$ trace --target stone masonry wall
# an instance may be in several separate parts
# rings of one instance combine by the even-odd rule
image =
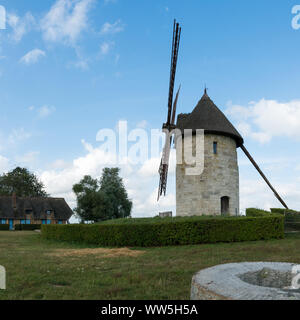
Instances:
[[[208,215],[221,215],[221,198],[225,196],[229,197],[229,215],[239,215],[239,174],[237,158],[236,143],[233,138],[212,134],[205,134],[204,139],[204,172],[200,175],[186,175],[186,169],[192,167],[184,162],[176,165],[176,206],[177,216]],[[193,155],[196,156],[196,140],[195,136],[190,136],[183,139],[183,149],[192,141],[190,145],[193,151]],[[184,151],[182,153],[176,145],[177,159],[183,159]],[[217,154],[214,154],[213,147],[213,142],[217,142]],[[197,158],[200,158],[203,148],[199,147]]]

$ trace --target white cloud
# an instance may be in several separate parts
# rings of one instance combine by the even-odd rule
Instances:
[[[26,140],[30,138],[31,137],[31,133],[27,132],[24,128],[21,128],[17,129],[13,129],[11,134],[9,134],[8,139],[7,138],[9,144],[16,144],[17,142],[21,142]]]
[[[85,71],[89,69],[89,65],[87,60],[79,60],[75,62],[74,61],[73,65],[75,68],[80,69],[84,71]]]
[[[133,202],[133,215],[137,217],[158,215],[159,211],[174,210],[175,197],[171,192],[166,198],[162,198],[158,204],[157,199],[157,188],[153,189],[158,183],[158,169],[156,159],[152,162],[156,173],[154,176],[154,171],[147,172],[146,167],[139,172],[138,166],[131,166],[129,160],[127,164],[119,165],[115,165],[115,155],[106,153],[99,147],[96,148],[82,139],[82,144],[87,153],[83,156],[75,159],[71,162],[67,163],[62,160],[58,160],[49,167],[51,168],[39,173],[39,175],[46,187],[47,192],[53,196],[64,197],[73,208],[76,205],[75,196],[72,191],[72,186],[83,178],[84,175],[90,175],[94,178],[100,178],[104,167],[112,167],[119,166],[121,169],[121,175],[129,195]],[[144,182],[147,178],[147,183]]]
[[[22,18],[15,14],[11,13],[10,12],[7,16],[7,24],[12,28],[13,32],[9,36],[13,41],[17,42],[21,41],[21,40],[25,34],[29,32],[35,24],[35,20],[31,13],[29,12]]]
[[[124,24],[122,24],[121,20],[117,20],[116,22],[111,24],[111,23],[108,22],[104,23],[101,29],[100,34],[105,35],[110,34],[114,34],[122,32],[124,29]]]
[[[116,3],[118,1],[116,0],[104,0],[104,4]]]
[[[64,169],[68,167],[68,163],[65,161],[61,159],[59,159],[50,164],[50,168],[53,169]]]
[[[159,158],[151,158],[144,162],[144,163],[139,170],[138,173],[142,178],[153,177],[158,177],[158,172],[161,161],[161,157],[157,157]],[[175,173],[176,167],[176,151],[175,149],[171,149],[170,154],[169,169],[168,171],[171,175]]]
[[[147,177],[152,177],[156,175],[158,176],[158,172],[161,160],[161,158],[152,158],[145,161],[145,162],[142,166],[138,172],[138,174],[142,177],[146,178]]]
[[[40,58],[46,55],[45,52],[39,49],[34,49],[29,52],[20,59],[20,62],[25,64],[28,65],[33,64],[38,62],[39,58]]]
[[[38,116],[41,118],[45,118],[47,117],[56,111],[55,107],[51,106],[43,105],[45,106],[43,106],[38,109],[37,110]]]
[[[118,63],[120,59],[120,54],[116,54],[115,59],[115,64],[119,64]]]
[[[229,116],[236,120],[237,127],[245,137],[249,137],[262,143],[269,142],[273,137],[280,136],[284,136],[292,138],[300,138],[300,100],[296,100],[288,102],[282,103],[275,100],[268,100],[262,99],[257,102],[251,102],[246,106],[233,105],[228,108],[226,112]]]
[[[16,156],[15,159],[20,165],[24,166],[31,166],[36,163],[37,158],[40,153],[38,152],[29,152],[21,156]]]
[[[13,129],[10,133],[4,134],[1,131],[0,134],[0,150],[4,150],[14,147],[20,143],[25,141],[29,139],[32,135],[23,128],[19,128],[17,129]]]
[[[143,120],[137,123],[137,128],[141,128],[144,129],[148,126],[148,122],[145,120]]]
[[[243,211],[247,208],[252,207],[268,210],[271,208],[281,208],[282,206],[273,193],[266,184],[261,178],[253,179],[245,179],[241,178],[240,181],[240,206]],[[289,207],[293,209],[300,210],[300,183],[293,182],[291,183],[273,183],[274,187]]]
[[[70,44],[75,44],[75,43],[82,32],[87,29],[88,25],[88,13],[94,0],[57,0],[50,10],[41,21],[41,28],[43,32],[44,40],[52,42],[62,42]]]
[[[5,157],[0,155],[0,174],[1,174],[8,171],[10,166],[10,162],[8,158]]]
[[[114,43],[112,42],[105,42],[101,44],[100,49],[100,54],[103,56],[108,54],[111,50],[114,45]]]

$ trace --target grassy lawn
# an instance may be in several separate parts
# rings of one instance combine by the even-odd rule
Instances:
[[[300,263],[300,234],[288,234],[284,240],[277,240],[237,243],[155,248],[135,248],[131,250],[105,250],[73,244],[49,241],[41,239],[40,234],[33,232],[0,232],[0,264],[6,268],[7,274],[7,290],[0,290],[0,300],[15,299],[90,299],[94,300],[121,299],[189,299],[190,286],[192,275],[201,269],[223,263],[247,261],[271,261]]]

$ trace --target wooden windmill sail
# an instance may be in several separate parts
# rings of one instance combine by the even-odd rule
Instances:
[[[166,191],[168,174],[170,151],[172,139],[171,133],[173,129],[180,129],[182,133],[184,129],[193,129],[191,130],[204,129],[204,133],[214,133],[232,137],[236,142],[236,147],[240,147],[245,154],[267,184],[281,204],[287,209],[289,208],[271,184],[248,151],[244,145],[244,140],[235,128],[221,111],[212,101],[207,94],[207,90],[205,90],[204,94],[193,112],[189,114],[179,115],[176,124],[175,123],[177,104],[180,88],[177,93],[175,100],[173,105],[173,97],[175,78],[177,63],[181,31],[179,24],[174,21],[174,25],[172,49],[170,83],[168,105],[167,122],[163,124],[163,129],[166,130],[167,136],[166,142],[163,151],[162,158],[159,170],[160,178],[158,197],[158,201],[161,195],[166,195]]]
[[[179,48],[181,33],[181,28],[178,23],[174,20],[173,34],[172,51],[171,59],[170,80],[169,88],[168,105],[167,122],[163,124],[163,129],[170,133],[175,127],[175,122],[177,105],[180,89],[180,87],[178,91],[173,105],[173,100],[175,80],[177,65]],[[161,162],[159,170],[160,179],[158,195],[158,201],[161,195],[166,195],[166,191],[168,172],[169,165],[170,149],[172,141],[172,136],[171,138],[167,133],[165,145],[163,151]]]

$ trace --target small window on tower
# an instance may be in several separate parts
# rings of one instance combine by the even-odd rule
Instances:
[[[214,154],[217,154],[217,142],[214,142],[213,145],[213,150]]]

